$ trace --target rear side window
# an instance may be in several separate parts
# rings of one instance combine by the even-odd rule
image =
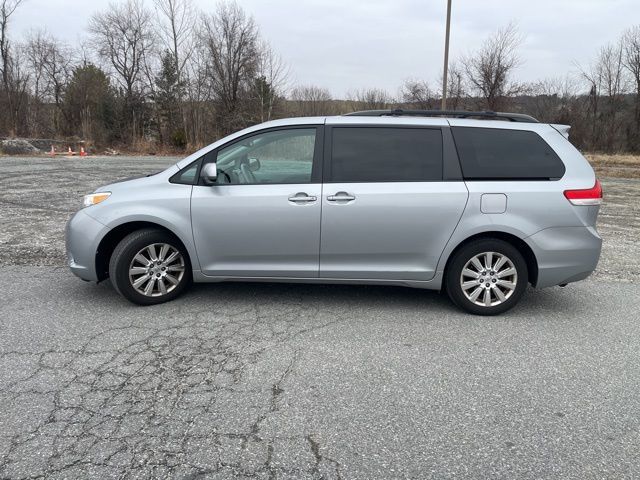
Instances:
[[[561,178],[565,172],[565,167],[561,160],[551,147],[536,133],[531,131],[466,127],[452,127],[452,131],[460,159],[464,180],[544,180]]]
[[[442,181],[443,158],[442,135],[440,129],[407,128],[353,127],[333,127],[332,132],[332,150],[329,181],[336,182],[403,182]]]

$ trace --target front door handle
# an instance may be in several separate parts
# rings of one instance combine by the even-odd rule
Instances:
[[[352,201],[356,199],[356,197],[345,192],[341,191],[342,192],[338,192],[334,195],[327,196],[327,200],[332,202],[341,201]]]
[[[301,204],[306,203],[314,202],[318,199],[317,198],[316,196],[310,196],[304,192],[299,192],[294,195],[289,197],[288,199],[290,202],[299,203]]]

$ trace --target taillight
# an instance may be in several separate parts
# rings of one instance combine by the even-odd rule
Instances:
[[[569,190],[564,191],[565,196],[573,205],[586,206],[600,205],[603,200],[603,196],[602,187],[600,181],[596,180],[595,184],[591,189]]]

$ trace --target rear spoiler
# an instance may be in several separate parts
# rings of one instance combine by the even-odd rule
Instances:
[[[550,124],[552,127],[567,139],[569,139],[569,131],[571,127],[572,126],[560,124]]]

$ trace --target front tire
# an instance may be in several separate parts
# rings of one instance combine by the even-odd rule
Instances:
[[[166,231],[155,229],[143,229],[131,233],[122,240],[116,247],[110,259],[109,270],[111,281],[116,291],[135,304],[144,305],[154,305],[172,300],[179,296],[191,283],[192,271],[188,254],[175,236]]]
[[[496,315],[504,312],[516,305],[526,290],[528,279],[528,273],[526,261],[520,252],[511,244],[499,239],[480,239],[463,246],[455,255],[448,266],[445,280],[446,290],[450,298],[457,306],[470,313],[478,315]]]

